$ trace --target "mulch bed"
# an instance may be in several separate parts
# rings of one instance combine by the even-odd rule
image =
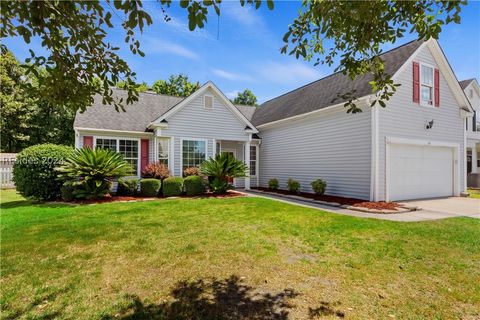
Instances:
[[[281,189],[273,190],[263,187],[256,188],[252,188],[262,191],[282,194],[287,195],[293,195],[321,201],[330,202],[335,202],[341,205],[348,205],[358,207],[364,207],[369,209],[388,210],[395,210],[399,205],[393,202],[386,202],[382,201],[378,202],[371,202],[359,199],[335,196],[325,195],[318,195],[311,193],[307,193],[303,192],[297,193],[286,190]]]
[[[75,204],[94,204],[103,203],[133,201],[146,201],[156,199],[167,199],[164,197],[146,197],[136,196],[138,197],[130,196],[123,196],[107,195],[101,199],[92,199],[88,200],[86,199],[69,201],[68,203]],[[215,194],[211,192],[207,192],[202,195],[198,196],[188,196],[184,195],[177,197],[180,198],[226,198],[241,197],[246,195],[238,192],[228,192],[222,195]]]

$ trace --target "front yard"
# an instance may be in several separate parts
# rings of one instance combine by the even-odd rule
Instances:
[[[478,319],[480,314],[480,219],[459,218],[417,223],[399,223],[342,216],[259,198],[154,200],[146,202],[87,205],[33,204],[16,195],[13,191],[1,191],[1,291],[2,319],[152,319],[299,319],[327,317],[356,319],[377,318],[449,318]]]

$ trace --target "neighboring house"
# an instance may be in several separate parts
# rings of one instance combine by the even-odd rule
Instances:
[[[181,176],[185,167],[196,166],[218,152],[230,152],[249,166],[251,173],[248,178],[234,180],[236,187],[267,186],[269,178],[278,178],[281,188],[286,188],[287,178],[294,178],[300,182],[302,191],[311,192],[310,182],[320,177],[327,181],[327,194],[374,200],[397,200],[458,195],[466,189],[465,120],[473,115],[473,110],[437,42],[432,39],[428,41],[414,41],[382,54],[386,70],[400,86],[385,108],[369,106],[374,97],[368,83],[372,77],[366,76],[353,81],[341,73],[336,73],[266,102],[257,108],[233,105],[213,83],[209,82],[186,99],[141,92],[138,102],[126,107],[126,113],[117,113],[112,106],[103,106],[99,99],[83,113],[78,113],[75,120],[76,146],[108,147],[120,152],[137,168],[137,174],[149,162],[158,160],[166,163],[174,175]],[[354,88],[359,99],[357,104],[364,112],[356,114],[346,114],[345,100],[337,99],[337,94],[344,93]],[[115,94],[126,95],[120,89]]]
[[[476,79],[470,79],[468,80],[460,81],[460,85],[474,110],[474,114],[472,118],[467,118],[465,125],[466,132],[467,172],[467,185],[473,187],[480,187],[480,113],[480,86]]]

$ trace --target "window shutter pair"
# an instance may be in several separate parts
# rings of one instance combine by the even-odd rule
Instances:
[[[420,66],[418,62],[413,62],[413,102],[416,103],[420,103]],[[434,70],[434,105],[439,108],[440,102],[440,78],[439,71],[436,67]]]

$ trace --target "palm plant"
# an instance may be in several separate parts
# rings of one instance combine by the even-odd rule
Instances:
[[[229,179],[246,176],[247,166],[242,161],[238,160],[232,155],[228,153],[220,153],[215,156],[215,158],[211,158],[200,165],[200,173],[211,178],[210,187],[214,193],[218,193],[220,194],[225,193],[230,188]]]
[[[59,178],[68,181],[72,181],[76,187],[73,195],[78,198],[94,199],[103,197],[109,192],[113,179],[132,174],[133,170],[129,163],[124,160],[120,154],[108,149],[90,149],[88,146],[80,149],[75,150],[72,155],[67,158],[60,167],[56,168],[59,173]]]

